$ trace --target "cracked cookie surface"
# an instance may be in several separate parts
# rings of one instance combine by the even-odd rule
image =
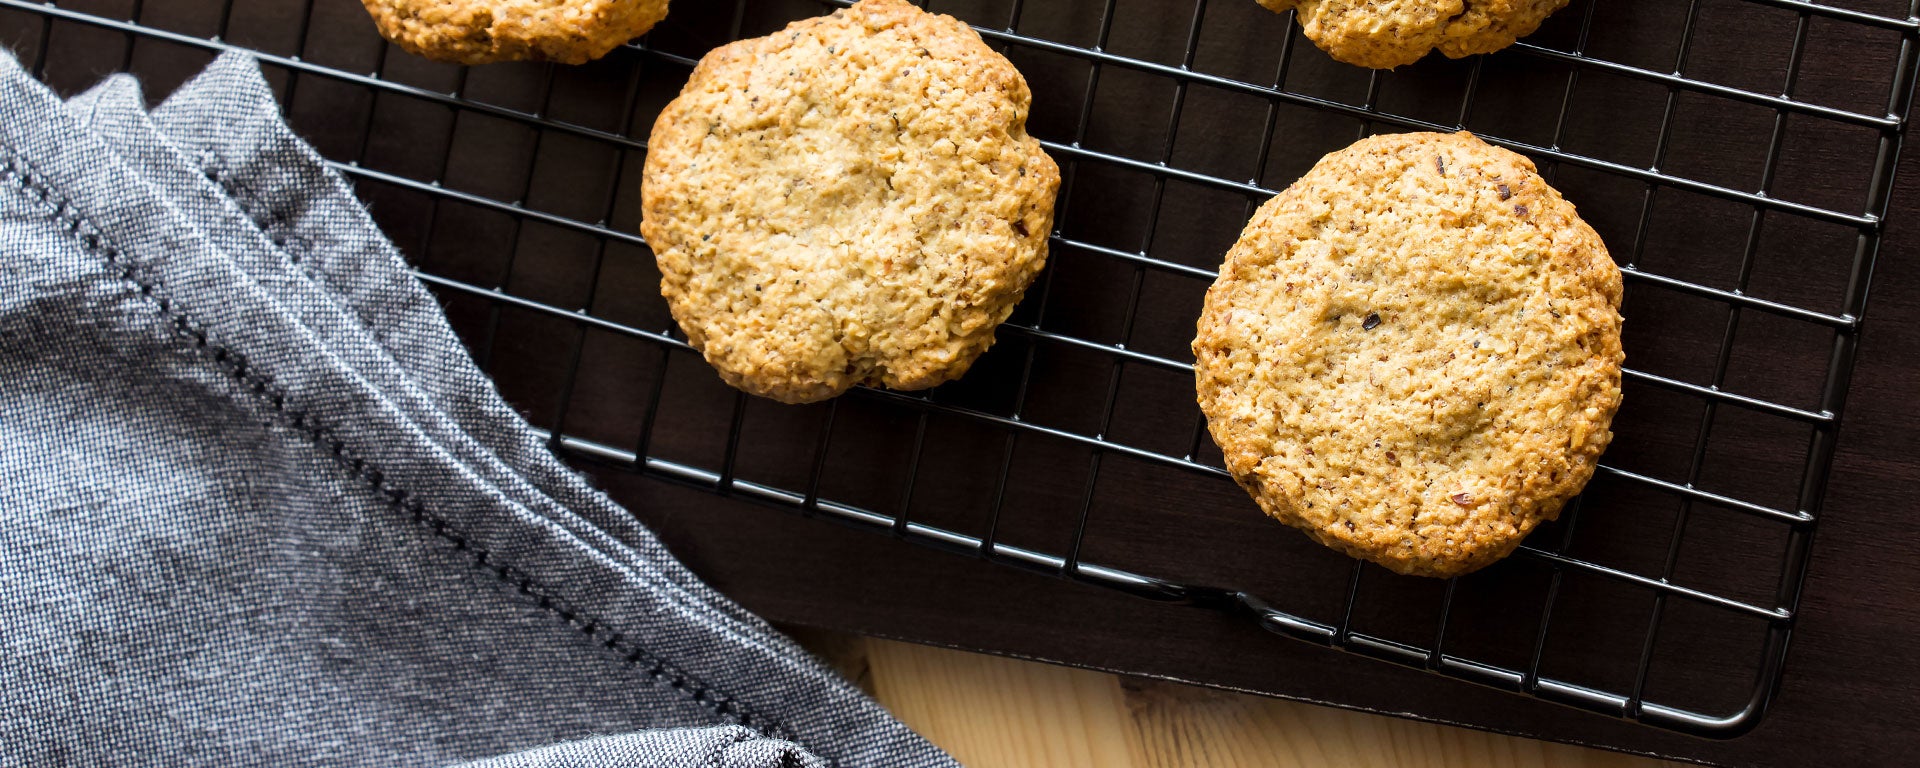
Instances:
[[[435,60],[469,65],[502,61],[549,61],[576,65],[603,56],[610,50],[648,31],[668,13],[668,0],[362,0],[381,33],[407,51]]]
[[[1268,515],[1303,530],[1322,544],[1404,574],[1453,577],[1504,557],[1586,484],[1611,438],[1610,422],[1621,401],[1621,277],[1599,237],[1524,158],[1465,134],[1414,133],[1371,137],[1323,158],[1310,172],[1257,210],[1206,296],[1194,343],[1198,400],[1232,475]]]
[[[1261,5],[1279,13],[1294,9],[1307,37],[1338,61],[1365,67],[1387,69],[1413,63],[1435,49],[1452,58],[1495,52],[1534,32],[1549,15],[1565,6],[1569,0],[1257,0]]]
[[[683,90],[660,115],[652,131],[643,179],[643,233],[662,273],[662,294],[689,341],[730,385],[787,403],[819,401],[861,384],[920,390],[960,376],[993,342],[994,333],[1044,264],[1059,170],[1025,129],[1031,94],[1018,71],[960,21],[928,13],[900,0],[867,0],[828,16],[800,21],[773,35],[726,45],[704,56]]]

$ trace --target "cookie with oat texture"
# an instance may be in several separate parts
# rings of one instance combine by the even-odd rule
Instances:
[[[707,54],[652,128],[644,170],[642,235],[655,253],[664,298],[688,340],[728,383],[747,392],[791,403],[822,401],[860,384],[908,390],[928,388],[961,375],[993,342],[994,334],[1044,264],[1060,171],[1025,128],[1031,95],[1019,71],[963,23],[898,0],[868,0],[827,16],[800,21],[770,36],[731,43]]]
[[[1435,49],[1451,58],[1495,52],[1534,32],[1549,15],[1565,6],[1569,0],[1257,0],[1261,5],[1279,13],[1294,9],[1307,37],[1337,61],[1377,69],[1389,69],[1413,63]]]
[[[1473,571],[1505,556],[1586,484],[1611,438],[1610,422],[1621,401],[1621,276],[1598,235],[1524,158],[1463,133],[1378,135],[1328,155],[1296,183],[1261,206],[1235,244],[1206,296],[1194,343],[1198,400],[1231,474],[1269,516],[1301,529],[1324,545],[1404,574],[1446,577]]]
[[[602,56],[614,48],[648,31],[668,14],[668,0],[362,0],[382,35],[414,54],[440,61],[469,65],[502,61],[549,61],[576,65]]]

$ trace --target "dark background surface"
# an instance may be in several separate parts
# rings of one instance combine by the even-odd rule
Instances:
[[[715,585],[771,619],[1180,680],[1689,759],[1763,765],[1907,763],[1920,748],[1920,559],[1911,500],[1919,488],[1920,296],[1913,152],[1902,158],[1828,493],[1802,498],[1815,423],[1687,388],[1708,387],[1804,412],[1820,412],[1837,330],[1813,317],[1846,314],[1858,227],[1831,219],[1867,210],[1879,129],[1801,108],[1778,120],[1773,108],[1647,75],[1679,70],[1689,79],[1872,117],[1884,112],[1903,34],[1747,0],[1574,2],[1520,50],[1463,62],[1432,58],[1382,77],[1331,61],[1250,0],[1208,2],[1189,58],[1193,4],[1114,0],[1103,42],[1103,1],[1029,2],[1017,30],[1050,43],[1008,47],[1036,93],[1032,125],[1067,171],[1049,270],[972,373],[924,403],[860,391],[829,405],[794,407],[736,397],[694,356],[659,338],[670,327],[637,226],[640,144],[652,119],[707,47],[823,10],[817,2],[746,2],[736,31],[732,4],[683,3],[646,43],[585,66],[500,65],[461,71],[388,50],[350,0],[89,0],[56,8],[174,31],[173,42],[0,1],[0,37],[65,93],[130,67],[156,99],[209,60],[211,36],[278,56],[266,66],[297,129],[350,170],[376,217],[441,292],[453,321],[507,395],[535,424],[584,440],[764,484],[1021,547],[1187,583],[1251,590],[1284,611],[1331,624],[1348,614],[1349,562],[1264,517],[1215,467],[1219,454],[1197,436],[1187,349],[1202,290],[1253,204],[1356,136],[1424,122],[1545,147],[1541,167],[1632,268],[1625,306],[1629,380],[1614,444],[1577,517],[1536,532],[1532,547],[1768,609],[1792,567],[1788,525],[1662,487],[1674,483],[1769,509],[1818,512],[1819,523],[1784,679],[1772,713],[1751,735],[1719,743],[1659,731],[1275,637],[1241,616],[1153,602],[897,541],[643,476],[618,463],[584,465]],[[1438,619],[1447,584],[1362,569],[1349,620],[1356,631],[1523,670],[1540,643],[1540,675],[1715,715],[1737,711],[1755,688],[1767,622],[1545,559],[1519,557],[1457,582],[1444,630]],[[935,4],[983,26],[1006,27],[1007,0]],[[943,407],[1020,420],[1080,439],[1023,430]],[[1856,2],[1848,6],[1904,18],[1897,3]],[[1727,291],[1804,311],[1766,312]]]

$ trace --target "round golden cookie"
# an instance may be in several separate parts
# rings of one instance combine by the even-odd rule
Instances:
[[[646,32],[667,15],[669,0],[362,0],[383,36],[410,52],[434,60],[463,64],[524,60],[578,64],[594,59]]]
[[[831,15],[797,22],[768,37],[736,42],[708,53],[653,127],[644,169],[642,230],[662,273],[662,294],[689,341],[729,384],[752,393],[792,403],[824,400],[860,384],[920,390],[957,377],[993,342],[994,332],[1043,266],[1060,172],[1025,129],[1031,94],[1019,72],[960,21],[924,12],[903,0],[867,0]]]
[[[1538,523],[1550,519],[1587,483],[1611,437],[1609,424],[1621,400],[1621,276],[1600,239],[1526,159],[1464,133],[1377,135],[1325,156],[1310,172],[1257,210],[1207,293],[1193,346],[1199,403],[1230,472],[1267,513],[1337,550],[1405,574],[1447,577],[1473,571],[1509,554]]]
[[[1307,37],[1338,61],[1369,68],[1388,69],[1413,63],[1435,49],[1452,58],[1495,52],[1534,32],[1549,15],[1565,6],[1569,0],[1257,0],[1262,5],[1278,13],[1294,9]]]

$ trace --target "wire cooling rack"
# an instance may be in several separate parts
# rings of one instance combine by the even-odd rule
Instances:
[[[1501,54],[1372,73],[1332,62],[1302,39],[1293,21],[1239,0],[1162,4],[1116,0],[934,0],[1016,61],[1036,91],[1032,128],[1065,171],[1049,267],[988,353],[962,381],[923,394],[860,390],[830,403],[794,408],[751,399],[720,386],[667,318],[636,218],[646,127],[705,49],[844,2],[680,3],[654,33],[589,66],[503,65],[469,69],[432,64],[390,49],[348,0],[69,0],[55,4],[0,0],[0,40],[62,91],[129,68],[160,94],[222,50],[255,49],[295,123],[356,185],[504,391],[574,457],[887,533],[906,541],[1159,600],[1242,614],[1279,635],[1587,710],[1705,737],[1734,737],[1757,724],[1778,684],[1825,487],[1916,70],[1916,6],[1889,2],[1834,5],[1788,0],[1576,0],[1535,35]],[[1330,555],[1263,519],[1222,470],[1192,399],[1189,340],[1201,293],[1251,209],[1329,150],[1372,132],[1465,129],[1532,157],[1605,236],[1628,279],[1626,399],[1614,445],[1588,491],[1506,563],[1448,583],[1407,579]]]

